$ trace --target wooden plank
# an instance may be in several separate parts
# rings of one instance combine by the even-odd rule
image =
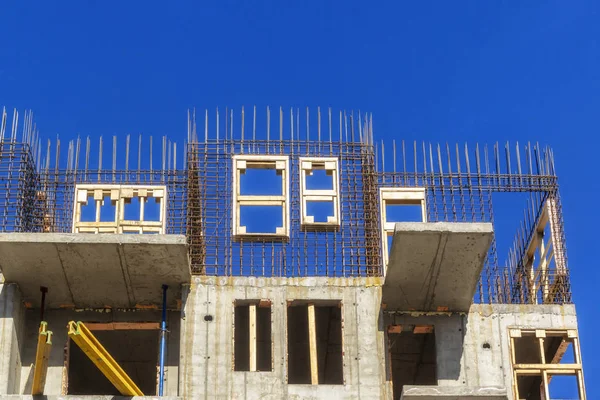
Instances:
[[[257,349],[257,338],[256,315],[256,304],[250,304],[249,307],[249,360],[249,371],[256,371],[257,357],[256,351]]]
[[[546,399],[550,399],[549,386],[548,372],[544,371],[542,373],[542,387],[543,393],[542,398]]]
[[[122,395],[129,396],[143,396],[143,393],[112,357],[83,323],[79,322],[70,321],[68,325],[68,335],[82,350]]]
[[[315,313],[315,306],[312,302],[308,306],[308,317],[309,339],[310,358],[311,376],[311,385],[319,385],[318,369],[317,346],[316,334]]]
[[[572,364],[514,364],[512,368],[519,369],[524,369],[549,370],[556,371],[565,370],[569,370],[582,369],[581,364],[574,363]]]
[[[107,323],[86,323],[86,327],[90,330],[156,330],[160,329],[160,323],[156,322],[111,322]]]
[[[586,394],[583,376],[583,371],[579,370],[576,375],[577,375],[578,387],[578,391],[580,399],[581,400],[586,400]]]
[[[434,328],[433,329],[433,325],[415,325],[414,329],[413,330],[413,334],[423,334],[432,333]]]
[[[47,323],[43,320],[40,324],[34,369],[32,392],[33,395],[42,395],[44,391],[46,381],[49,357],[52,343],[51,339],[52,335],[52,331],[47,331]]]

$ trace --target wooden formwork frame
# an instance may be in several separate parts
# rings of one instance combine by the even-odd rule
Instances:
[[[75,187],[76,194],[73,218],[73,233],[149,233],[164,234],[166,223],[166,186],[122,185],[82,184]],[[125,220],[125,206],[135,197],[139,198],[140,210],[140,220]],[[115,214],[114,221],[100,222],[100,210],[107,196],[115,206]],[[148,221],[144,219],[145,203],[153,199],[159,203],[159,221]],[[82,206],[87,204],[91,197],[95,204],[95,221],[89,222],[81,222],[81,216]]]
[[[47,322],[43,321],[40,324],[34,369],[32,389],[32,395],[42,395],[44,391],[46,381],[49,357],[52,343],[52,331],[47,331]]]
[[[289,237],[290,216],[289,207],[289,195],[290,191],[289,170],[289,156],[255,155],[235,155],[233,158],[233,198],[232,223],[234,236],[254,236]],[[247,232],[246,227],[241,225],[241,221],[240,214],[241,206],[280,206],[282,210],[282,227],[276,227],[276,233]],[[281,176],[281,195],[241,195],[241,175],[248,169],[270,169],[275,170],[277,174]]]
[[[549,383],[552,377],[558,375],[575,376],[577,380],[579,399],[586,400],[586,395],[584,383],[580,347],[578,333],[576,329],[533,329],[511,328],[509,330],[511,357],[511,361],[513,377],[513,391],[515,400],[521,400],[518,385],[518,377],[527,375],[540,376],[542,380],[541,388],[542,400],[550,400]],[[537,338],[539,354],[541,363],[537,364],[529,364],[517,363],[515,344],[515,339],[524,336],[529,336]],[[551,360],[547,360],[545,352],[544,342],[547,337],[561,337],[562,341],[557,351],[553,356]],[[574,363],[560,363],[562,357],[570,344],[573,345]]]
[[[300,207],[301,211],[302,225],[306,227],[320,227],[324,228],[333,227],[339,227],[341,219],[340,216],[339,165],[338,158],[334,157],[299,157],[300,169],[300,192],[301,198]],[[327,216],[327,222],[314,222],[314,216],[307,214],[307,202],[327,202],[333,204],[333,216]],[[309,189],[307,185],[307,176],[311,176],[314,170],[325,170],[328,176],[332,177],[332,189]]]
[[[386,187],[380,189],[380,204],[382,249],[384,264],[387,268],[389,253],[387,238],[394,235],[395,221],[387,221],[386,205],[419,205],[421,208],[421,214],[422,222],[427,222],[426,195],[425,188],[419,187]]]

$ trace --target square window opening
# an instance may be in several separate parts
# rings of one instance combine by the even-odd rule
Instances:
[[[97,330],[91,331],[94,335],[146,396],[156,396],[159,337],[159,329],[120,330]],[[69,340],[68,365],[68,380],[67,395],[108,395],[121,396],[119,392],[77,345]]]
[[[240,195],[270,195],[279,196],[283,195],[282,188],[282,173],[274,168],[250,168],[250,167],[240,172]]]
[[[288,307],[288,384],[312,384],[312,365],[316,365],[318,380],[317,384],[343,385],[343,356],[341,310],[339,302],[337,305],[314,305],[314,328],[316,348],[316,360],[311,360],[309,309],[310,305],[292,305]]]
[[[161,198],[147,197],[146,196],[144,206],[144,221],[152,221],[159,222],[161,213]]]
[[[552,363],[571,364],[575,363],[574,351],[572,339],[570,339],[564,336],[549,336],[544,339],[544,346],[545,362],[549,364]]]
[[[548,381],[549,399],[579,399],[579,388],[577,379],[577,375],[548,375]]]
[[[116,217],[116,212],[117,208],[115,203],[117,202],[111,201],[110,195],[105,195],[102,201],[100,213],[100,222],[115,222],[117,218]]]
[[[563,340],[558,350],[554,353],[557,361],[562,364],[571,364],[576,363],[574,351],[574,345],[572,341]]]
[[[124,199],[124,219],[130,221],[135,221],[140,220],[140,198],[136,196],[137,197],[128,198]]]
[[[328,223],[328,217],[334,217],[335,212],[334,207],[334,201],[306,201],[306,216],[312,216],[315,223]]]
[[[96,218],[96,203],[93,196],[88,196],[87,200],[87,204],[81,203],[81,207],[80,222],[95,222]]]
[[[247,305],[236,305],[234,311],[234,371],[252,371],[251,365],[254,364],[255,371],[272,371],[272,351],[271,328],[271,306],[259,306],[254,303],[253,307]],[[255,321],[255,337],[252,333],[250,323],[253,318]],[[252,340],[255,340],[255,353],[251,355]],[[252,312],[255,312],[255,318],[251,317]]]
[[[389,201],[386,201],[385,206],[386,218],[386,222],[423,222],[423,213],[422,207],[420,203],[393,203]]]
[[[515,360],[516,364],[538,364],[542,363],[540,351],[539,339],[533,334],[523,334],[523,337],[514,337],[515,355]]]
[[[424,332],[417,326],[403,326],[401,331],[397,333],[388,332],[389,354],[391,362],[391,371],[393,386],[393,394],[394,398],[400,398],[402,391],[403,385],[437,385],[437,375],[435,333],[431,326],[426,328],[426,333],[414,333],[417,332]]]
[[[277,234],[277,228],[283,226],[283,211],[282,206],[254,206],[240,205],[240,225],[246,227],[246,233],[265,234]]]
[[[306,190],[334,190],[333,171],[329,170],[314,168],[314,169],[305,171],[306,175]]]

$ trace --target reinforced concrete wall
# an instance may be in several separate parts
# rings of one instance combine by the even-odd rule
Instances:
[[[22,359],[21,352],[23,345],[23,335],[25,327],[25,308],[22,303],[20,290],[16,284],[0,284],[0,394],[17,393],[21,372]]]
[[[506,388],[508,399],[513,400],[509,328],[536,329],[577,329],[576,311],[574,305],[485,305],[473,304],[468,313],[392,313],[384,312],[384,325],[433,325],[436,339],[438,391],[440,395],[444,393],[444,388],[452,389],[459,386],[477,388]],[[413,388],[411,394],[417,394],[421,389]],[[411,392],[405,390],[405,396]]]
[[[185,398],[196,399],[359,399],[388,398],[391,394],[385,382],[385,367],[381,356],[384,351],[384,333],[379,323],[381,296],[381,287],[374,284],[379,280],[338,278],[259,278],[193,277],[187,296],[183,301],[181,339],[180,390],[179,395]],[[334,300],[341,301],[343,342],[343,373],[344,385],[287,384],[288,359],[286,314],[288,303],[295,300],[312,300],[316,302]],[[269,372],[251,372],[233,371],[233,336],[234,318],[233,305],[236,300],[253,300],[270,299],[272,312],[273,370]]]
[[[242,278],[194,277],[188,291],[184,290],[181,337],[180,394],[183,398],[240,399],[298,399],[302,398],[393,399],[386,330],[388,325],[433,325],[435,330],[437,375],[437,387],[405,387],[404,399],[418,398],[436,388],[434,398],[460,393],[459,399],[513,399],[509,338],[509,328],[566,329],[577,329],[575,308],[571,305],[473,305],[468,313],[392,313],[381,310],[381,286],[378,280],[337,278]],[[291,302],[300,300],[322,301],[337,300],[342,303],[343,367],[344,385],[330,385],[288,384],[288,342],[287,307]],[[234,305],[236,301],[270,299],[272,310],[273,370],[266,372],[250,372],[234,371]]]
[[[387,330],[388,325],[433,325],[435,331],[437,386],[404,386],[403,399],[434,398],[461,392],[459,399],[513,399],[509,328],[536,329],[577,329],[575,308],[571,305],[472,305],[469,313],[420,313],[416,312],[394,313],[381,310],[381,281],[376,278],[257,278],[193,277],[191,285],[183,288],[182,310],[169,312],[169,328],[166,395],[192,399],[302,399],[332,398],[353,399],[393,399],[393,393],[389,370]],[[287,307],[302,301],[331,304],[338,301],[341,305],[343,361],[343,384],[333,385],[288,384],[288,334]],[[22,307],[18,285],[5,284],[0,287],[0,310],[2,316],[0,330],[0,398],[26,398],[29,393],[39,317],[39,310]],[[234,371],[234,307],[235,301],[271,300],[272,371],[252,372]],[[103,322],[160,321],[159,311],[100,311],[47,310],[45,318],[54,334],[45,393],[49,396],[61,396],[63,382],[67,321],[72,320]]]

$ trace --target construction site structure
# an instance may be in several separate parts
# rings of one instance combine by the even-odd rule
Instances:
[[[25,400],[36,394],[52,398],[103,399],[120,396],[162,396],[174,399],[381,399],[548,400],[570,387],[575,398],[586,399],[576,313],[572,300],[560,199],[552,150],[537,143],[478,145],[375,140],[372,114],[316,109],[251,109],[188,112],[187,135],[176,141],[166,137],[138,136],[42,140],[31,112],[2,112],[0,131],[0,397]]]

